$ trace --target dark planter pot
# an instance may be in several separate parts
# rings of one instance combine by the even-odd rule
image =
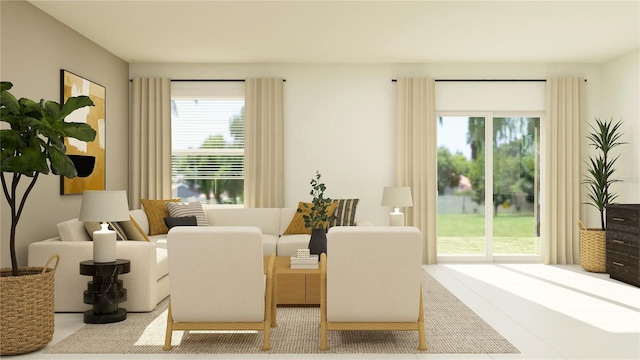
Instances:
[[[93,172],[95,164],[95,160],[96,160],[94,156],[80,155],[67,155],[73,162],[77,172],[77,177],[87,177]]]
[[[327,246],[326,229],[312,229],[311,237],[308,248],[309,248],[311,254],[319,255],[327,252]]]

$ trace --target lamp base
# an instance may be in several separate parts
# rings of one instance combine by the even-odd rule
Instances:
[[[404,213],[400,212],[394,212],[390,213],[390,226],[404,226]]]
[[[115,262],[117,260],[116,249],[116,232],[108,229],[108,223],[101,223],[102,230],[94,231],[93,236],[93,258],[94,262],[99,263]]]

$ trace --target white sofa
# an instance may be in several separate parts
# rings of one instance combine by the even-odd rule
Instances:
[[[254,226],[259,228],[262,232],[263,249],[264,257],[274,253],[278,256],[291,256],[296,254],[297,249],[307,248],[310,238],[310,234],[284,234],[296,213],[296,208],[205,208],[204,211],[210,226]],[[130,213],[144,233],[149,234],[149,222],[143,209],[130,211]],[[166,234],[150,236],[148,238],[160,248],[166,248]],[[371,225],[369,221],[358,220],[356,216],[355,224],[358,226]]]
[[[157,303],[167,297],[169,292],[168,260],[166,249],[158,248],[152,242],[140,241],[117,241],[116,246],[117,258],[131,260],[131,272],[119,276],[127,290],[127,300],[120,305],[130,312],[145,312],[154,310]],[[93,278],[79,274],[79,262],[93,259],[93,242],[80,240],[62,241],[61,236],[43,241],[31,243],[28,249],[28,266],[43,266],[48,258],[55,253],[60,254],[60,262],[55,275],[55,304],[54,308],[56,312],[81,312],[91,309],[91,305],[83,303],[83,293],[87,288],[87,283]],[[71,223],[76,222],[78,232],[84,229],[84,224],[75,218],[66,222]]]
[[[79,262],[92,259],[92,245],[82,223],[75,218],[65,222],[65,227],[58,226],[62,236],[30,244],[28,254],[28,266],[43,266],[48,258],[55,253],[59,253],[62,259],[55,276],[55,312],[82,312],[92,307],[83,303],[83,292],[91,278],[79,274]],[[120,276],[127,291],[127,300],[120,305],[131,312],[144,312],[153,310],[159,302],[169,295],[169,275],[166,245],[166,234],[146,237],[151,241],[117,241],[117,257],[131,260],[131,272]],[[293,256],[299,248],[308,248],[309,234],[299,234],[283,235],[296,213],[296,208],[204,208],[210,226],[256,226],[262,231],[263,254],[267,256],[275,252],[279,256]],[[149,223],[144,209],[130,210],[130,214],[145,234],[149,235]],[[367,221],[361,221],[356,218],[356,225],[372,225]]]

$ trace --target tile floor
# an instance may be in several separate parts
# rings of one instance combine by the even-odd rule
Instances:
[[[520,350],[520,354],[466,354],[352,355],[284,355],[280,354],[230,355],[201,354],[197,355],[47,355],[39,352],[13,357],[20,360],[45,359],[196,359],[404,359],[602,359],[640,359],[640,289],[611,279],[605,274],[587,273],[578,266],[549,266],[537,264],[441,264],[423,266],[426,270]],[[83,326],[81,314],[57,314],[53,344]]]

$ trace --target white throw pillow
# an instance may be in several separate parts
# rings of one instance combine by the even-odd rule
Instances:
[[[70,220],[64,221],[57,224],[57,228],[62,241],[90,241],[91,239],[85,227],[85,223],[76,219],[72,219]]]
[[[169,211],[170,217],[178,217],[195,216],[197,221],[198,226],[208,226],[209,224],[206,216],[202,207],[202,204],[198,202],[186,203],[167,202],[166,204]]]

